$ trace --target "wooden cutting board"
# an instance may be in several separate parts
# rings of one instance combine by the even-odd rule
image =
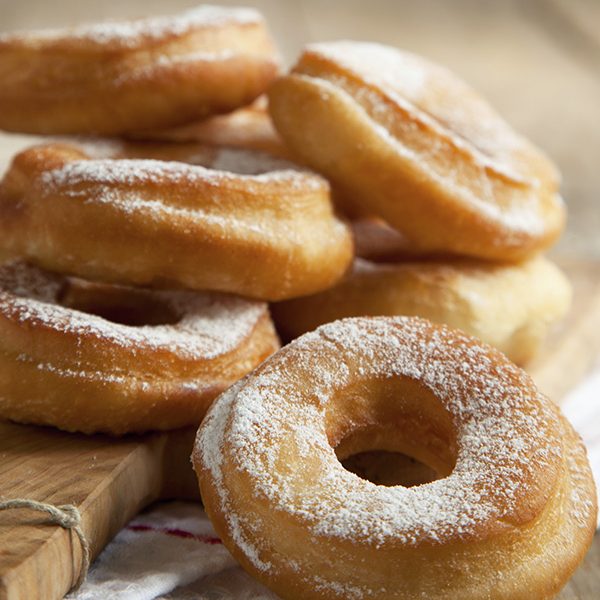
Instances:
[[[94,558],[124,524],[145,506],[159,499],[190,499],[199,497],[189,457],[195,431],[186,430],[113,439],[105,437],[68,434],[51,429],[0,423],[0,496],[7,498],[28,498],[57,505],[74,503],[82,514],[82,526]],[[77,536],[57,526],[45,524],[40,514],[26,510],[0,511],[0,600],[53,600],[62,598],[77,579],[81,566],[81,549]],[[569,262],[562,264],[575,287],[575,301],[570,315],[550,339],[541,355],[528,368],[543,391],[558,401],[583,377],[600,353],[600,263]],[[565,600],[593,598],[586,591],[600,588],[600,575],[587,564],[579,571],[560,597]],[[588,560],[598,560],[600,553],[597,540]]]

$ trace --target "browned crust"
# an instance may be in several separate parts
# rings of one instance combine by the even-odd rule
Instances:
[[[352,258],[352,240],[348,227],[334,215],[327,181],[310,172],[295,169],[294,165],[277,163],[275,177],[207,170],[222,150],[197,145],[126,144],[111,155],[123,158],[145,156],[160,160],[201,161],[207,169],[164,162],[161,172],[156,163],[128,168],[126,161],[107,159],[116,176],[95,180],[94,162],[79,146],[59,144],[33,147],[17,155],[0,186],[0,229],[4,245],[13,255],[21,255],[51,270],[78,275],[90,279],[133,284],[223,291],[260,299],[277,300],[324,290],[342,277]],[[71,165],[90,166],[89,180],[64,180],[50,186],[45,178],[54,171]],[[271,158],[259,154],[258,162],[265,160],[268,172]]]
[[[248,107],[243,107],[226,115],[219,115],[175,128],[159,130],[149,130],[136,133],[133,137],[137,139],[156,141],[181,142],[196,142],[218,146],[225,146],[263,151],[284,158],[291,158],[289,149],[285,145],[273,125],[267,110],[265,97],[260,97],[257,101]]]
[[[571,285],[556,265],[540,257],[518,264],[494,264],[483,261],[442,259],[417,260],[408,258],[401,262],[374,263],[358,259],[342,281],[321,293],[274,304],[273,315],[278,329],[285,340],[292,339],[323,324],[337,319],[356,316],[397,315],[417,316],[460,329],[496,347],[519,365],[534,357],[549,329],[564,317],[570,305]]]
[[[120,43],[70,36],[68,31],[54,38],[36,37],[35,33],[3,38],[0,42],[0,73],[3,83],[0,93],[0,128],[9,131],[42,134],[92,134],[115,135],[147,129],[176,126],[216,114],[228,112],[251,102],[264,92],[278,71],[278,55],[264,20],[237,23],[234,19],[208,25],[169,30],[157,36],[142,34]]]

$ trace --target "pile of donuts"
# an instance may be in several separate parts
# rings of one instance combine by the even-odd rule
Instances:
[[[279,56],[263,18],[253,9],[202,6],[177,16],[0,35],[0,130],[52,137],[15,155],[0,186],[0,360],[0,418],[87,433],[124,434],[201,424],[193,455],[205,508],[227,547],[248,571],[283,598],[323,599],[412,598],[550,598],[565,584],[591,544],[597,509],[593,481],[582,443],[558,410],[516,365],[533,356],[549,327],[564,315],[571,301],[568,281],[542,253],[559,237],[566,219],[557,170],[545,155],[509,127],[475,92],[445,69],[409,53],[371,43],[343,42],[311,44],[288,74],[281,75]],[[402,452],[430,466],[435,480],[415,487],[377,485],[345,469],[339,461],[367,450]]]

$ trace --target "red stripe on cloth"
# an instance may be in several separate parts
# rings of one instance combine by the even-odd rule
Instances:
[[[188,531],[176,528],[168,528],[156,527],[149,525],[137,524],[133,524],[126,527],[129,530],[139,532],[150,531],[157,532],[176,537],[188,539],[193,539],[200,542],[212,545],[222,544],[222,542],[219,538],[211,536],[194,534]]]

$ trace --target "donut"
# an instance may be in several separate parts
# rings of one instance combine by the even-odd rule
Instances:
[[[42,134],[91,134],[116,135],[139,130],[175,126],[215,114],[227,112],[251,102],[262,93],[277,74],[279,59],[262,16],[253,9],[201,6],[175,16],[150,18],[129,22],[86,25],[70,29],[0,34],[0,129],[15,132]]]
[[[409,53],[376,44],[353,42],[335,42],[308,45],[291,73],[277,80],[269,90],[269,108],[276,127],[295,155],[330,179],[338,191],[340,205],[352,214],[378,216],[405,235],[415,246],[431,252],[450,253],[495,260],[517,260],[527,258],[552,244],[564,227],[565,207],[558,193],[559,176],[554,165],[539,150],[517,134],[471,89],[447,70]]]
[[[293,339],[324,324],[344,317],[367,316],[416,316],[459,329],[497,348],[518,364],[523,364],[535,355],[550,327],[566,315],[571,301],[571,286],[561,271],[549,260],[539,257],[520,264],[497,264],[469,259],[413,261],[394,263],[376,263],[362,259],[356,259],[352,269],[342,281],[332,288],[321,293],[274,304],[272,311],[277,328],[284,339]]]
[[[215,116],[175,128],[153,131],[145,131],[134,135],[133,139],[152,141],[175,142],[197,142],[209,145],[233,147],[262,151],[283,158],[290,158],[290,153],[272,124],[263,96],[258,101],[247,107],[243,107],[228,114]]]
[[[352,260],[352,239],[348,226],[333,214],[329,184],[319,176],[266,154],[226,148],[210,148],[196,144],[123,144],[108,142],[93,150],[114,158],[91,158],[89,147],[60,144],[36,146],[17,155],[0,185],[0,244],[11,253],[53,271],[106,282],[227,292],[260,299],[277,300],[324,290],[341,278]]]
[[[0,418],[23,423],[54,426],[64,430],[88,433],[102,432],[118,435],[125,433],[172,429],[199,423],[213,399],[279,347],[266,304],[227,295],[178,291],[153,291],[94,283],[49,273],[19,261],[12,261],[0,267]]]
[[[570,577],[591,544],[595,530],[597,509],[594,485],[584,446],[555,404],[539,393],[528,375],[495,350],[462,333],[418,318],[351,318],[327,324],[289,344],[216,400],[199,430],[192,454],[204,505],[219,537],[244,568],[284,599],[327,600],[404,600],[425,598],[519,600],[552,598]],[[433,468],[439,478],[415,487],[377,485],[344,469],[340,461],[347,456],[375,448],[406,454]]]

